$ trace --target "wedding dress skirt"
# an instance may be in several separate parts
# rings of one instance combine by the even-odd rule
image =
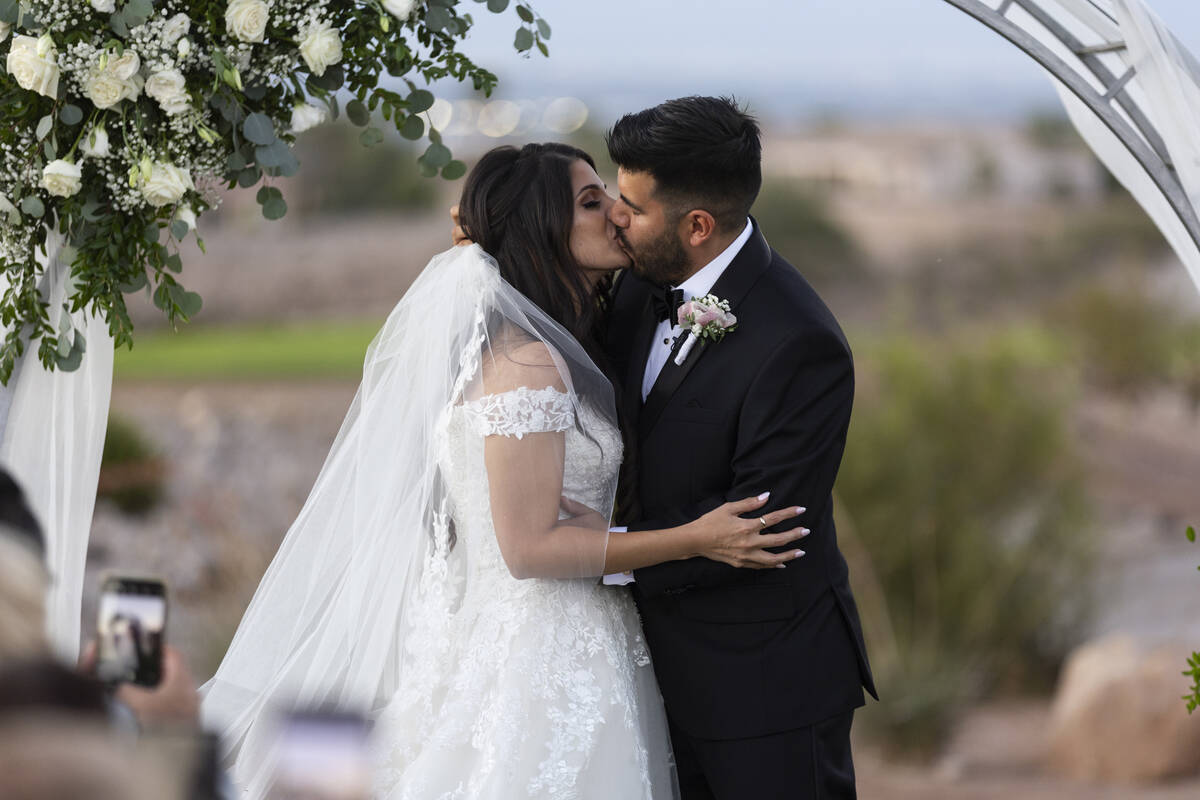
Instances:
[[[634,604],[626,591],[600,585],[597,579],[515,579],[505,565],[492,522],[483,449],[485,435],[517,436],[544,431],[567,431],[563,494],[596,508],[602,505],[597,490],[619,466],[622,445],[617,430],[599,425],[600,436],[589,439],[575,429],[569,396],[550,388],[533,390],[522,388],[455,406],[444,429],[441,451],[453,510],[454,543],[451,550],[432,553],[424,568],[414,625],[403,635],[406,667],[397,691],[378,716],[374,737],[379,759],[376,797],[400,800],[448,800],[452,798],[588,798],[656,799],[674,796],[665,718]],[[466,586],[460,597],[453,587]]]

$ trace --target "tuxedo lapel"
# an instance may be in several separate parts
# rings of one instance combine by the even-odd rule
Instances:
[[[648,292],[641,303],[641,309],[637,317],[637,329],[634,336],[632,351],[627,366],[623,390],[623,401],[627,411],[630,424],[637,425],[642,411],[642,402],[641,393],[646,363],[653,343],[654,332],[659,323],[651,312],[651,297]]]
[[[732,313],[737,314],[738,304],[770,264],[771,252],[756,223],[752,218],[754,229],[749,239],[714,285],[710,293],[730,303]],[[678,349],[687,337],[685,332],[680,338],[654,384],[637,419],[639,437],[645,438],[657,422],[668,402],[687,376],[710,348],[722,344],[699,340],[681,366],[674,363]],[[634,362],[644,368],[651,344],[647,339],[645,352]],[[739,319],[738,326],[744,325],[745,321]],[[736,330],[728,336],[738,336]],[[638,387],[642,383],[639,376]],[[647,315],[649,303],[647,298]]]

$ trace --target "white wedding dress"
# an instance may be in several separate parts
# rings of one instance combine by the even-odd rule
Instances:
[[[610,426],[592,425],[597,441],[590,441],[576,430],[569,396],[554,389],[519,389],[461,404],[451,412],[441,453],[452,504],[459,563],[465,565],[467,590],[458,608],[445,610],[438,594],[447,583],[439,576],[423,585],[419,600],[427,610],[405,640],[413,671],[378,719],[375,737],[382,761],[377,797],[401,800],[448,800],[462,798],[649,798],[670,796],[668,768],[662,743],[666,725],[636,611],[627,592],[599,585],[595,578],[516,580],[505,565],[492,522],[483,448],[485,436],[515,436],[548,431],[567,431],[563,492],[593,508],[603,506],[602,488],[621,462],[621,435]]]
[[[362,382],[315,485],[266,572],[216,675],[201,689],[203,725],[221,735],[230,772],[242,798],[254,800],[271,795],[279,717],[292,709],[351,709],[372,719],[375,797],[413,800],[523,800],[527,798],[657,800],[676,796],[665,716],[634,606],[625,590],[600,585],[622,451],[612,386],[571,335],[502,279],[495,261],[475,245],[436,255],[396,307],[366,353]],[[563,496],[594,511],[548,531],[531,530],[522,511],[554,509]],[[492,502],[500,500],[503,525],[495,525]]]

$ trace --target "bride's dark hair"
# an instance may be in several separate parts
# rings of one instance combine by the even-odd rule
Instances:
[[[558,143],[533,143],[523,147],[501,146],[488,151],[468,174],[459,205],[459,221],[466,235],[497,260],[502,278],[570,332],[604,370],[600,347],[601,303],[607,298],[608,278],[593,290],[585,279],[582,267],[570,252],[574,207],[570,166],[578,159],[595,168],[593,157],[578,148]]]

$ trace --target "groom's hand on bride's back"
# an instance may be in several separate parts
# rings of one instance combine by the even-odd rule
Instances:
[[[454,246],[463,246],[473,244],[472,240],[468,237],[460,222],[458,205],[453,205],[450,210],[450,215],[453,223],[452,236],[452,241]]]

